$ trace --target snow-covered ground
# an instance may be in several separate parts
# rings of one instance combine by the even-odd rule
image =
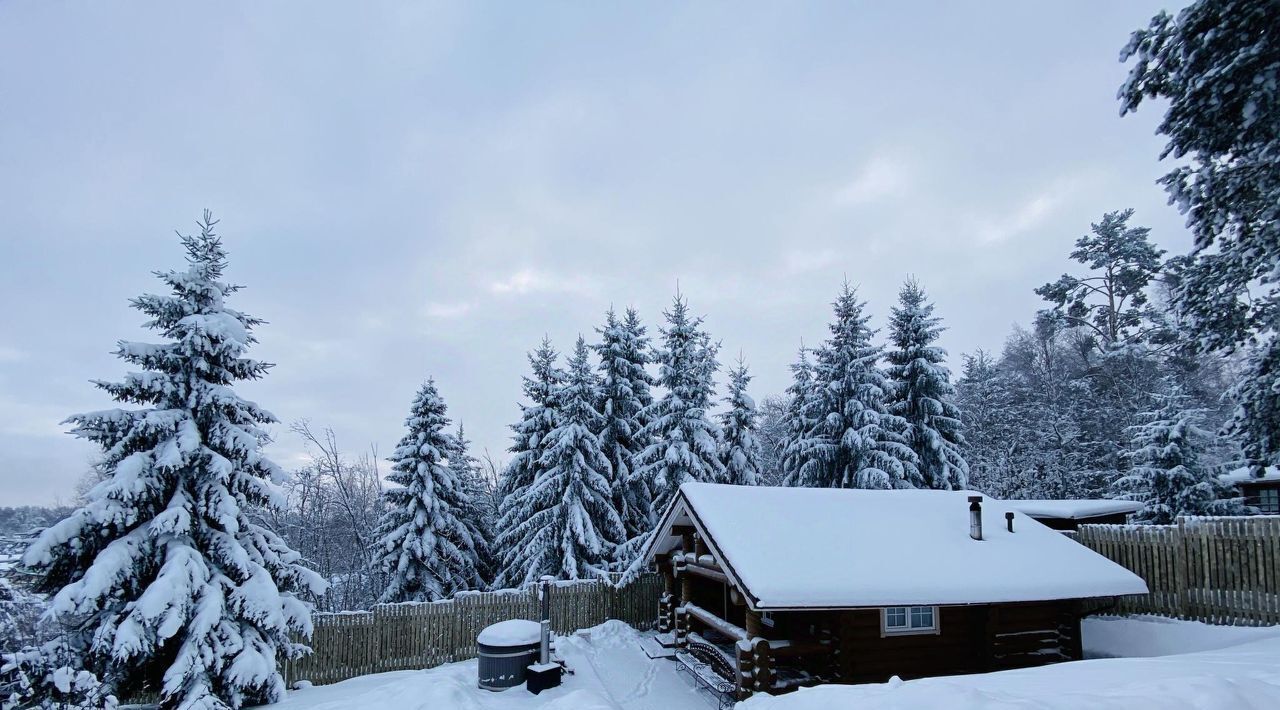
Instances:
[[[1154,617],[1134,617],[1121,619],[1088,619],[1084,629],[1086,653],[1096,659],[1021,670],[856,686],[822,686],[775,698],[757,697],[739,705],[740,710],[823,710],[846,707],[861,710],[1080,710],[1272,710],[1280,707],[1280,629],[1221,627]],[[1134,652],[1151,653],[1153,657],[1112,657]]]
[[[1090,617],[1082,623],[1085,658],[1100,658],[1119,657],[1130,658],[1163,656],[1221,649],[1259,640],[1280,638],[1280,626],[1253,627],[1219,626],[1155,616],[1135,616],[1131,617]]]
[[[1016,671],[856,686],[822,686],[775,698],[760,696],[738,706],[742,710],[813,710],[848,707],[863,710],[1081,710],[1258,710],[1280,708],[1280,627],[1258,628],[1222,627],[1155,617],[1086,619],[1084,628],[1086,654],[1094,660]],[[716,706],[709,696],[695,689],[687,676],[677,674],[671,661],[650,661],[637,646],[638,633],[620,622],[611,621],[558,642],[561,653],[576,674],[567,677],[563,686],[535,697],[519,687],[498,694],[476,688],[476,660],[420,671],[407,671],[366,676],[341,683],[291,692],[277,710],[438,710],[710,710]]]
[[[365,676],[331,685],[292,691],[284,703],[271,706],[271,710],[529,710],[711,710],[717,706],[710,696],[695,690],[689,678],[676,674],[672,661],[650,661],[637,644],[638,633],[622,622],[611,621],[573,636],[557,638],[557,648],[575,674],[566,676],[562,686],[534,696],[520,686],[500,693],[477,689],[477,662],[473,660],[441,666],[425,671],[403,671]]]

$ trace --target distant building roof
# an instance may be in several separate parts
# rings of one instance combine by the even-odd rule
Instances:
[[[1104,499],[1075,499],[1061,500],[1039,499],[1023,499],[1019,500],[1006,500],[1002,502],[1017,511],[1035,518],[1055,518],[1075,520],[1111,515],[1132,513],[1141,509],[1144,505],[1136,501]]]
[[[1280,470],[1276,467],[1267,467],[1264,472],[1264,476],[1260,478],[1252,476],[1248,467],[1241,467],[1224,474],[1219,477],[1224,482],[1235,484],[1254,482],[1271,482],[1280,481]]]
[[[765,487],[686,483],[669,509],[647,553],[651,557],[679,547],[680,538],[669,534],[672,525],[691,524],[701,531],[715,560],[751,599],[755,609],[848,608],[899,605],[965,604],[1053,600],[1147,593],[1146,584],[1136,574],[1032,519],[1006,503],[983,497],[984,540],[978,541],[969,537],[968,491],[899,490],[895,491]],[[1005,512],[1014,512],[1014,533],[1006,530]]]

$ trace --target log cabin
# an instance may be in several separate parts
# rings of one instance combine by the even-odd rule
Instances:
[[[685,483],[666,511],[643,553],[664,577],[656,640],[679,662],[720,679],[717,689],[739,701],[757,692],[777,693],[816,683],[854,683],[1001,670],[1082,658],[1080,620],[1084,600],[1148,592],[1142,578],[999,501],[962,491],[815,489]]]

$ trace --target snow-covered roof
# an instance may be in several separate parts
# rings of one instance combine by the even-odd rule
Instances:
[[[1004,500],[1004,504],[1017,511],[1036,518],[1046,517],[1076,520],[1108,515],[1136,512],[1142,508],[1142,503],[1124,500],[1098,499],[1077,499],[1061,500],[1039,499],[1024,499],[1020,500]]]
[[[647,554],[651,557],[679,547],[679,537],[670,535],[671,525],[692,524],[701,533],[717,562],[758,609],[873,607],[891,605],[938,605],[1051,600],[1147,593],[1146,582],[1128,570],[999,501],[983,497],[984,540],[978,541],[969,537],[969,492],[909,490],[891,491],[737,486],[686,482],[668,510]],[[1013,534],[1006,530],[1005,512],[1015,512]]]
[[[1273,467],[1267,467],[1264,472],[1264,476],[1259,478],[1252,476],[1249,467],[1241,467],[1224,474],[1219,477],[1223,482],[1235,484],[1253,482],[1269,482],[1280,481],[1280,469]]]

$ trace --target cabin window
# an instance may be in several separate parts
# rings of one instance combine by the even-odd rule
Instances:
[[[937,633],[937,608],[932,606],[903,606],[901,607],[887,607],[882,610],[882,630],[884,634],[914,634]]]
[[[1275,514],[1280,513],[1280,489],[1272,488],[1263,488],[1258,491],[1258,507],[1263,514]]]
[[[773,627],[775,622],[772,613],[773,612],[761,612],[761,623],[765,626],[769,627]]]

